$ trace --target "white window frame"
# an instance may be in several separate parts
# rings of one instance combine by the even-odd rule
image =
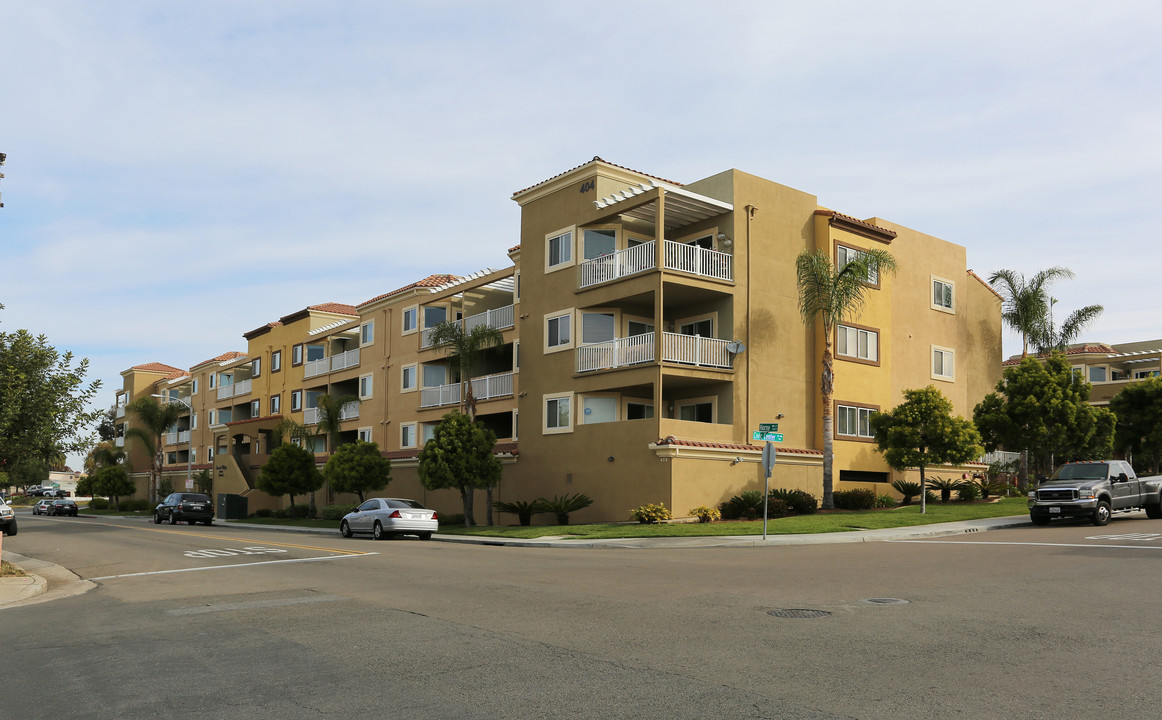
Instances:
[[[519,412],[515,407],[512,411],[512,438],[514,441],[518,440],[519,418]]]
[[[360,347],[365,347],[374,344],[374,319],[360,325]]]
[[[250,402],[250,410],[252,418],[261,417],[261,399],[255,399]]]
[[[544,339],[544,354],[568,350],[573,348],[576,341],[577,327],[576,329],[575,313],[573,309],[568,309],[545,314],[543,323]],[[568,342],[549,345],[549,331],[550,321],[568,318],[569,328],[569,338]]]
[[[269,401],[270,412],[272,415],[281,413],[281,393],[271,394]]]
[[[292,346],[291,351],[292,366],[298,366],[303,364],[304,356],[304,343],[299,343]]]
[[[191,389],[191,395],[198,395],[198,389],[199,385],[198,378],[192,378]]]
[[[401,314],[401,334],[408,335],[418,332],[419,326],[419,322],[418,305],[412,305],[402,309]],[[408,327],[409,322],[410,317],[410,328]]]
[[[207,462],[211,462],[214,457],[214,446],[207,446]]]
[[[878,364],[879,360],[878,344],[879,340],[878,331],[849,324],[838,324],[836,328],[836,356]],[[859,340],[861,336],[867,336],[868,355],[859,355]],[[853,343],[855,351],[850,353]]]
[[[401,423],[400,428],[400,448],[413,448],[417,447],[418,439],[418,432],[417,423],[412,422],[408,423]],[[410,442],[405,436],[410,432]]]
[[[518,373],[520,369],[520,341],[518,339],[513,341],[513,372]]]
[[[874,436],[870,428],[870,417],[878,410],[872,407],[850,404],[836,403],[835,434],[837,438],[855,438],[863,440],[872,440]],[[840,424],[841,414],[846,422],[848,411],[854,411],[855,421],[855,432],[842,432]],[[866,420],[867,432],[861,432]]]
[[[291,412],[301,412],[302,410],[303,395],[302,390],[291,390]]]
[[[845,265],[855,258],[846,258],[847,253],[851,253],[857,256],[860,254],[866,254],[866,250],[836,241],[836,267],[841,270]],[[870,285],[879,287],[879,279],[878,268],[869,268],[869,272],[865,282]]]
[[[955,349],[935,345],[931,345],[931,360],[932,378],[937,380],[946,381],[955,381]],[[937,374],[936,360],[938,353],[941,358],[941,373]],[[949,368],[951,364],[951,372],[947,372]]]
[[[577,235],[576,226],[572,225],[545,235],[544,254],[544,265],[546,274],[576,265],[576,239]],[[555,264],[551,264],[551,250],[554,240],[564,239],[557,245],[568,250],[569,257]]]
[[[359,399],[364,400],[373,397],[374,389],[373,374],[365,374],[358,377],[358,385]]]
[[[198,414],[197,410],[191,413],[191,425],[190,430],[196,430],[198,422],[197,423]]]
[[[213,426],[217,424],[217,420],[218,412],[216,409],[210,409],[209,412],[209,418],[210,426]]]
[[[209,375],[209,381],[210,379],[209,387],[212,391],[216,386],[217,373],[212,371]]]
[[[262,357],[255,357],[251,362],[251,374],[252,378],[257,378],[261,376],[262,362],[261,363]]]
[[[639,405],[650,408],[653,415],[649,418],[644,419],[651,419],[656,416],[656,409],[652,400],[647,400],[640,398],[630,397],[626,397],[622,399],[621,408],[621,417],[629,421],[629,409],[630,405]]]
[[[716,424],[718,420],[717,404],[718,398],[717,395],[690,398],[685,398],[674,400],[674,415],[673,419],[681,420],[681,409],[684,407],[710,403],[711,407],[711,412],[712,416],[709,424]]]
[[[572,433],[574,428],[575,396],[573,391],[547,394],[542,396],[542,435]],[[566,400],[568,404],[567,416],[568,420],[568,425],[550,425],[550,402],[553,402],[556,409],[553,415],[555,419],[559,418],[560,409],[557,403],[561,400]]]
[[[282,350],[276,350],[271,352],[271,364],[270,373],[281,372],[281,358]]]
[[[955,282],[935,275],[930,276],[931,288],[931,308],[938,311],[951,314],[955,314],[956,300]],[[943,305],[943,297],[941,302],[937,302],[936,295],[938,285],[946,286],[948,289],[948,305]]]
[[[520,302],[521,288],[521,273],[517,270],[514,274],[514,304]]]
[[[373,428],[369,426],[357,428],[357,438],[365,442],[373,442],[372,437]]]
[[[400,383],[401,393],[412,393],[418,391],[418,364],[412,363],[401,367]],[[411,376],[411,383],[409,387],[407,380],[409,369]]]
[[[681,334],[681,328],[685,325],[693,325],[704,321],[709,320],[711,324],[711,334],[708,336],[699,336],[704,337],[716,338],[718,333],[718,312],[712,312],[704,314],[682,318],[678,318],[675,322],[674,326],[676,334]]]
[[[605,424],[602,422],[596,422],[590,423],[586,422],[585,409],[585,401],[591,398],[614,399],[614,418],[608,422],[619,422],[625,417],[622,414],[622,403],[619,402],[619,394],[607,392],[589,392],[579,396],[577,424]]]

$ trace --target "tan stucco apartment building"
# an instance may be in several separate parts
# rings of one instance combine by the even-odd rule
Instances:
[[[417,480],[416,455],[444,413],[457,409],[463,387],[444,350],[432,347],[427,330],[445,321],[493,325],[505,337],[473,384],[480,419],[496,433],[505,472],[495,498],[515,501],[582,492],[595,500],[574,521],[626,519],[629,508],[662,501],[680,517],[699,504],[714,506],[746,489],[761,488],[759,424],[778,424],[779,452],[771,487],[801,488],[821,496],[822,437],[819,383],[824,337],[800,318],[794,262],[801,250],[824,250],[840,263],[866,248],[885,249],[897,257],[899,271],[874,278],[864,311],[835,332],[835,488],[871,487],[884,494],[895,477],[869,440],[869,413],[897,405],[905,389],[936,385],[965,417],[998,380],[1001,366],[1001,299],[967,267],[965,248],[878,218],[857,219],[821,206],[814,196],[735,169],[684,185],[596,159],[512,195],[522,211],[519,244],[507,250],[511,266],[464,275],[436,275],[355,305],[313,305],[246,333],[247,350],[223,353],[186,371],[154,362],[126,370],[117,403],[121,423],[133,422],[121,409],[142,394],[173,395],[192,409],[166,439],[166,472],[180,488],[188,470],[212,469],[216,492],[247,495],[251,510],[279,504],[252,487],[269,451],[274,426],[283,416],[311,425],[319,394],[360,397],[347,408],[343,439],[372,439],[394,462],[389,495],[413,497],[448,513],[458,512],[458,495],[426,492]],[[138,484],[144,489],[148,461],[132,443],[127,447]],[[350,500],[328,496],[320,504]],[[316,445],[322,463],[328,447]]]

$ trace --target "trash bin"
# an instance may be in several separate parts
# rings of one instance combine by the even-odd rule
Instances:
[[[248,514],[248,499],[242,495],[219,493],[217,496],[217,509],[216,514],[219,519],[245,519]]]

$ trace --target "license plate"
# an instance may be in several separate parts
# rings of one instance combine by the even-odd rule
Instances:
[[[1048,509],[1051,514],[1060,514],[1061,512],[1061,508],[1059,507],[1052,507]]]

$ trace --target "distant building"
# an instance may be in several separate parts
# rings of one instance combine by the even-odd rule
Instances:
[[[1094,405],[1107,406],[1111,398],[1131,383],[1162,375],[1162,339],[1121,344],[1083,343],[1069,346],[1064,353],[1076,373],[1091,383],[1092,387],[1089,402]],[[1020,363],[1020,356],[1014,356],[1002,363],[1006,367]],[[1046,355],[1034,356],[1042,360]]]

